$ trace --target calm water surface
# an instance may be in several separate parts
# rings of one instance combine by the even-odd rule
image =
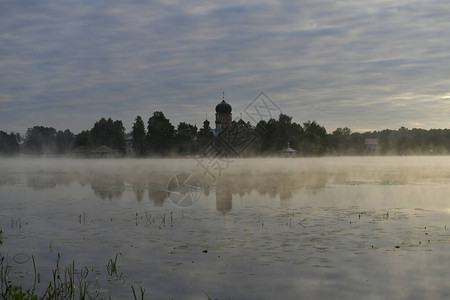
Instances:
[[[89,285],[89,294],[98,298],[127,299],[132,298],[131,286],[145,289],[145,299],[206,299],[210,298],[227,299],[311,299],[315,298],[360,299],[450,299],[450,157],[347,157],[343,158],[305,158],[235,159],[214,183],[192,159],[129,160],[0,159],[0,222],[1,236],[0,255],[11,268],[10,280],[26,289],[32,288],[35,276],[31,256],[35,261],[40,280],[35,289],[41,293],[47,288],[58,260],[60,268],[73,264]],[[175,190],[172,185],[174,176],[183,172],[199,180],[196,184]],[[197,201],[193,206],[177,203],[176,195],[187,196]],[[117,256],[117,271],[112,273],[107,264]],[[178,175],[175,179],[181,182],[184,175]]]

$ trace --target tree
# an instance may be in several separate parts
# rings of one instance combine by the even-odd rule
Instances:
[[[343,128],[337,128],[329,137],[329,145],[332,151],[337,154],[346,154],[348,150],[351,146],[351,131],[349,128],[345,127]]]
[[[7,132],[0,131],[0,154],[6,155],[10,155],[15,154],[19,152],[19,144],[17,140],[17,135],[13,133],[9,134],[5,133]]]
[[[145,135],[146,137],[145,127],[144,123],[141,117],[138,115],[135,120],[135,123],[133,124],[132,135],[132,145],[135,155],[139,156],[140,157],[146,154],[147,150],[146,143]]]
[[[98,146],[105,145],[122,153],[125,153],[126,150],[124,137],[125,133],[125,129],[123,125],[122,121],[118,120],[114,121],[110,118],[107,119],[103,118],[96,122],[90,132],[92,140],[93,146]]]
[[[84,147],[89,148],[92,146],[91,135],[89,130],[86,130],[81,132],[75,136],[74,146],[75,148],[80,147]]]
[[[302,147],[305,153],[309,155],[319,155],[325,153],[327,146],[327,133],[325,127],[321,126],[315,121],[309,121],[304,123],[303,122],[304,134],[304,138],[302,143]]]
[[[148,123],[147,138],[149,145],[151,151],[155,153],[161,154],[165,154],[169,153],[172,145],[172,140],[174,136],[175,131],[174,127],[161,111],[157,111],[153,113],[153,116],[149,118]]]
[[[276,138],[277,126],[277,121],[274,119],[270,119],[268,122],[264,120],[260,120],[256,125],[255,132],[259,138],[257,140],[255,144],[252,148],[256,153],[261,154],[273,153],[275,151],[276,145],[275,148],[273,144]]]
[[[195,141],[197,132],[197,128],[195,125],[189,124],[185,122],[181,122],[178,126],[174,138],[174,143],[177,154],[187,153],[191,154],[195,149]]]
[[[297,148],[302,138],[304,133],[303,129],[300,124],[292,123],[292,117],[282,114],[280,113],[278,123],[279,121],[278,130],[278,141],[277,146],[283,148],[287,147],[287,143],[289,143],[291,147]]]
[[[288,143],[289,143],[291,147],[297,148],[303,136],[303,128],[298,124],[292,121],[292,117],[288,116],[284,114],[280,114],[278,120],[274,119],[270,119],[267,123],[264,119],[259,122],[254,130],[259,138],[253,148],[258,153],[265,153],[270,154],[279,153],[281,149],[286,148]]]
[[[53,127],[34,126],[33,128],[29,128],[26,135],[25,148],[28,153],[37,154],[48,154],[56,152],[56,131]]]
[[[62,131],[58,131],[55,138],[56,140],[56,145],[57,153],[62,154],[64,154],[70,152],[73,147],[74,143],[74,138],[75,140],[73,133],[68,129],[67,128],[64,132]]]

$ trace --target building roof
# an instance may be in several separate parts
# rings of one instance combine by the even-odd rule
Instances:
[[[298,151],[292,148],[290,148],[289,141],[287,147],[287,148],[282,149],[281,152],[292,153],[294,153]]]
[[[91,151],[91,153],[113,153],[117,152],[117,151],[105,145],[102,145]]]
[[[133,135],[131,131],[130,133],[125,134],[124,139],[126,141],[131,141],[133,139]]]
[[[78,147],[71,152],[73,153],[87,153],[88,151],[88,150],[85,146],[82,146]]]
[[[216,113],[231,113],[232,109],[231,105],[225,102],[225,100],[222,101],[222,102],[217,105],[215,109],[216,111]]]
[[[365,145],[378,145],[378,139],[365,139]]]

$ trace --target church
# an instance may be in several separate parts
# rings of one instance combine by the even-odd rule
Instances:
[[[224,93],[223,91],[223,95],[222,102],[218,103],[215,109],[216,113],[215,115],[216,117],[215,124],[215,128],[211,129],[211,130],[215,136],[217,136],[221,130],[231,126],[232,124],[232,108],[230,104],[228,104],[225,100]],[[204,123],[205,128],[209,127],[210,122],[206,119]]]

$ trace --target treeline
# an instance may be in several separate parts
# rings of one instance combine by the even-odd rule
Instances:
[[[6,132],[0,131],[0,154],[7,155],[11,155],[19,152],[19,145],[20,135],[15,133],[7,134]]]
[[[378,145],[376,154],[385,155],[407,155],[446,154],[450,153],[450,129],[432,129],[428,130],[415,128],[411,129],[402,127],[397,130],[392,130],[386,129],[381,131],[377,131],[361,133],[351,133],[348,128],[338,129],[329,135],[328,139],[330,154],[358,155],[366,152],[365,139],[378,139]]]
[[[288,145],[298,151],[298,155],[307,156],[334,155],[357,155],[378,154],[382,155],[447,154],[450,150],[450,129],[409,129],[402,127],[397,130],[385,130],[361,133],[352,131],[346,127],[337,129],[331,133],[327,133],[326,129],[315,121],[308,121],[301,124],[292,121],[292,117],[280,113],[278,119],[263,120],[254,126],[241,120],[232,124],[225,140],[223,136],[214,136],[209,122],[205,121],[200,128],[185,122],[178,123],[176,129],[161,111],[155,111],[145,124],[141,116],[136,117],[131,132],[126,134],[122,121],[103,118],[96,122],[91,129],[74,134],[68,129],[61,131],[50,127],[36,126],[28,129],[24,138],[17,133],[7,133],[0,130],[0,155],[14,155],[19,153],[35,155],[67,155],[79,152],[87,153],[101,146],[106,146],[121,156],[145,157],[150,156],[176,156],[197,155],[211,143],[217,147],[235,141],[240,141],[239,147],[233,149],[235,155],[251,156],[266,155],[277,155]],[[369,139],[377,142],[369,149],[366,141]]]

